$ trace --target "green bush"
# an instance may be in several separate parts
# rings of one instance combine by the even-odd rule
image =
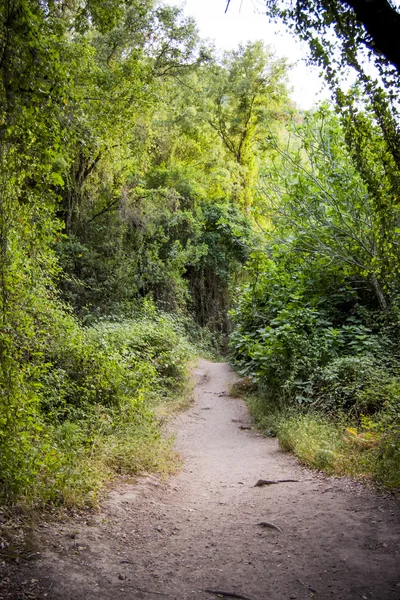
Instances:
[[[277,402],[287,401],[295,405],[317,407],[326,411],[352,410],[356,413],[378,411],[387,395],[386,385],[395,377],[400,365],[396,358],[398,330],[387,321],[357,304],[355,294],[341,281],[327,281],[331,294],[322,289],[326,272],[321,270],[311,273],[308,265],[286,265],[284,257],[280,256],[280,261],[257,257],[257,274],[253,273],[254,264],[250,264],[249,271],[255,282],[245,283],[231,314],[234,326],[230,346],[233,361],[243,375],[249,375]],[[343,313],[342,304],[352,307],[350,313]]]
[[[367,402],[368,393],[372,396],[370,388],[375,380],[384,374],[384,370],[379,368],[375,359],[370,355],[349,355],[336,358],[323,367],[316,370],[313,374],[311,384],[314,407],[318,407],[324,410],[333,411],[348,409],[355,407],[360,410],[362,405],[365,410],[368,404],[372,410],[373,403],[377,406],[381,400],[381,394],[373,398],[373,402]]]
[[[111,354],[117,353],[120,357],[124,366],[143,385],[147,385],[146,393],[155,390],[159,393],[167,394],[169,390],[176,389],[184,381],[186,374],[185,364],[194,353],[194,348],[185,338],[183,329],[178,319],[174,320],[173,316],[162,315],[152,317],[146,316],[140,320],[126,320],[121,323],[100,323],[92,327],[88,332],[89,337],[101,348]]]
[[[7,390],[8,395],[1,398],[3,409],[0,424],[0,460],[2,465],[0,491],[3,501],[24,504],[54,504],[81,505],[95,502],[104,482],[116,474],[135,474],[150,471],[169,472],[176,467],[177,458],[170,441],[162,437],[153,410],[156,405],[176,396],[185,386],[187,377],[186,365],[195,350],[186,338],[179,318],[158,314],[150,303],[139,319],[116,322],[101,321],[89,328],[82,328],[74,317],[59,306],[50,303],[46,308],[39,307],[36,316],[37,336],[32,338],[19,364],[15,359],[12,365],[14,387]],[[41,322],[47,320],[47,328],[41,328]]]

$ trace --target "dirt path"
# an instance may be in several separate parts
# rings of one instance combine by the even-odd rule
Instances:
[[[175,420],[177,443],[185,459],[183,470],[165,485],[152,477],[138,485],[123,485],[110,494],[101,514],[56,526],[37,528],[36,535],[45,548],[34,562],[20,564],[20,593],[15,598],[44,598],[52,600],[198,599],[217,598],[202,590],[209,588],[234,592],[256,600],[307,599],[400,599],[400,527],[398,502],[378,497],[361,486],[342,479],[332,480],[303,469],[292,457],[279,451],[275,440],[265,439],[254,431],[239,428],[249,424],[250,418],[242,401],[228,396],[225,392],[235,377],[227,365],[200,361],[195,374],[198,380],[195,405]],[[298,483],[253,487],[259,478],[268,479],[299,479]],[[273,522],[283,531],[255,525],[262,521]]]

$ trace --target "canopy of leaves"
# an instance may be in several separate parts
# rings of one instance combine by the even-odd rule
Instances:
[[[368,2],[364,0],[316,0],[311,1],[298,0],[292,4],[285,0],[266,0],[267,13],[271,16],[280,18],[303,39],[309,42],[313,57],[333,76],[338,60],[343,64],[359,68],[363,55],[362,50],[365,50],[367,55],[373,58],[380,71],[389,77],[394,76],[397,81],[400,70],[400,56],[397,39],[400,22],[400,14],[396,6],[386,0],[374,0]]]

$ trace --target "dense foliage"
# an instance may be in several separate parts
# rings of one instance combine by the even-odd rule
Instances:
[[[259,222],[265,221],[266,249],[253,253],[248,265],[249,278],[232,313],[235,328],[230,339],[234,357],[243,374],[258,382],[266,398],[266,406],[296,407],[301,411],[321,411],[326,415],[347,416],[351,423],[365,431],[373,431],[381,452],[378,460],[400,459],[399,385],[400,361],[398,346],[399,233],[397,209],[392,209],[383,230],[379,200],[390,192],[390,171],[385,169],[382,154],[382,137],[370,121],[369,130],[368,162],[362,158],[374,185],[370,185],[352,160],[345,143],[345,133],[338,120],[325,106],[318,111],[291,128],[292,148],[276,146],[277,159],[264,170],[262,188],[265,200]],[[398,478],[392,476],[391,485],[398,485]],[[283,434],[287,423],[278,430]]]
[[[154,406],[184,391],[187,361],[194,353],[194,348],[185,338],[183,326],[178,320],[156,314],[154,306],[147,304],[134,320],[100,323],[84,330],[74,317],[56,307],[47,306],[42,315],[43,334],[31,342],[29,362],[26,356],[20,380],[26,389],[19,389],[19,405],[9,406],[3,422],[1,452],[3,498],[7,501],[23,500],[27,504],[38,502],[69,505],[95,502],[102,483],[115,474],[132,474],[154,470],[167,472],[175,469],[175,457],[169,442],[162,437],[154,417]]]
[[[318,65],[333,93],[337,118],[323,107],[290,127],[284,144],[273,138],[268,141],[277,154],[264,168],[257,222],[266,236],[265,249],[253,254],[249,267],[249,283],[245,285],[233,314],[236,326],[232,339],[233,354],[238,366],[264,389],[262,395],[251,400],[254,413],[267,429],[277,433],[283,447],[292,450],[308,463],[342,472],[368,473],[392,488],[399,487],[400,445],[399,365],[398,347],[399,337],[399,191],[400,145],[398,108],[399,60],[396,36],[399,19],[398,7],[385,1],[367,2],[344,0],[288,3],[284,0],[266,0],[267,15],[282,21],[309,45],[311,61]],[[356,83],[349,91],[346,79],[350,72]]]
[[[185,390],[186,363],[197,349],[226,343],[231,288],[249,254],[255,236],[243,208],[251,204],[256,167],[253,157],[262,156],[262,131],[280,121],[286,109],[285,66],[258,42],[219,57],[199,39],[193,20],[184,18],[179,9],[141,0],[65,3],[16,0],[0,2],[0,439],[0,493],[5,502],[89,502],[104,479],[114,472],[127,473],[174,468],[173,454],[157,426],[156,407]],[[232,154],[231,143],[241,150]]]
[[[286,64],[259,41],[219,54],[200,40],[194,22],[177,9],[142,0],[66,3],[25,0],[0,1],[0,495],[4,501],[32,504],[92,502],[103,481],[116,473],[128,474],[152,469],[167,472],[175,469],[176,459],[168,441],[159,434],[159,405],[185,393],[187,359],[206,347],[224,351],[229,333],[234,362],[263,390],[263,407],[298,406],[325,414],[350,416],[376,440],[374,464],[395,465],[399,454],[399,267],[399,139],[392,78],[386,89],[360,75],[363,87],[343,93],[330,73],[337,100],[337,117],[328,105],[311,114],[300,114],[287,97]]]

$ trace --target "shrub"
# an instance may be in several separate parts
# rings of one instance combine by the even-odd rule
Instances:
[[[162,436],[152,409],[158,403],[174,397],[186,384],[186,362],[194,354],[194,348],[187,340],[178,319],[158,314],[150,308],[138,319],[112,323],[104,321],[83,329],[74,317],[61,307],[51,303],[46,308],[39,307],[36,319],[39,335],[31,339],[29,348],[21,359],[21,364],[13,362],[14,388],[8,388],[8,398],[2,398],[2,405],[9,411],[3,410],[0,425],[0,460],[2,465],[0,493],[5,502],[24,504],[45,504],[81,505],[94,503],[105,481],[116,474],[135,474],[150,471],[169,472],[175,468],[177,457],[170,442]],[[40,329],[40,322],[47,319],[47,328]]]

